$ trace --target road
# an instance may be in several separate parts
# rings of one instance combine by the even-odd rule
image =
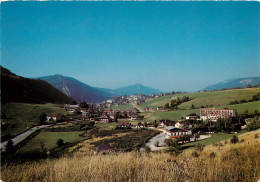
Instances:
[[[160,134],[155,136],[149,140],[146,144],[147,147],[148,145],[151,149],[151,151],[154,151],[166,148],[166,144],[164,142],[165,138],[166,140],[166,135],[164,133],[160,133]],[[196,140],[201,140],[206,139],[211,137],[211,135],[200,135],[200,138]],[[156,141],[159,141],[159,147],[157,147],[154,145]],[[194,138],[191,138],[191,142],[195,141],[194,140]],[[144,150],[145,149],[141,148],[140,151]]]
[[[145,111],[140,107],[134,103],[132,102],[131,104],[142,113],[143,112]]]
[[[146,144],[146,146],[149,146],[153,152],[154,151],[159,150],[165,148],[165,144],[164,141],[166,137],[167,136],[163,133],[159,133],[161,134],[155,136],[149,140]],[[153,144],[157,141],[159,141],[159,147],[157,147]],[[139,149],[142,151],[143,149],[144,148]]]
[[[39,126],[36,126],[30,129],[19,135],[18,135],[12,139],[12,140],[14,144],[15,145],[16,145],[25,139],[30,135],[36,131],[46,127],[50,126],[52,125],[43,125]],[[7,141],[6,141],[2,143],[1,142],[0,151],[5,151],[5,147],[7,143]]]

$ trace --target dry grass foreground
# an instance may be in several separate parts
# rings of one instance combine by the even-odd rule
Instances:
[[[64,181],[92,181],[96,182],[117,181],[157,181],[226,181],[256,181],[260,179],[260,130],[238,136],[240,141],[244,138],[244,142],[240,142],[236,144],[223,144],[223,146],[208,146],[200,153],[198,157],[193,157],[190,150],[184,152],[178,156],[172,156],[166,153],[151,153],[149,154],[133,152],[105,155],[75,155],[72,157],[65,157],[58,159],[49,159],[38,162],[20,164],[9,164],[2,167],[2,180],[6,182],[9,181],[46,181],[51,182]],[[211,155],[213,151],[216,155]],[[258,134],[258,138],[254,135]]]

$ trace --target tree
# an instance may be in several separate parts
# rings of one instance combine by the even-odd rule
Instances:
[[[193,109],[195,108],[193,103],[191,106],[192,110]]]
[[[9,140],[8,141],[6,145],[6,152],[9,154],[15,153],[16,149],[15,149],[13,141],[11,139]]]
[[[166,103],[165,106],[166,109],[169,109],[170,108],[169,103]]]
[[[173,95],[176,93],[173,91],[170,93]]]
[[[63,139],[58,139],[56,143],[59,147],[64,145],[64,143]]]
[[[71,103],[72,105],[76,105],[77,103],[74,99]]]
[[[195,135],[195,141],[198,141],[196,140],[200,138],[200,135],[201,134],[197,133]]]
[[[82,102],[78,105],[82,108],[88,108],[88,104],[84,101]]]
[[[148,126],[147,122],[144,122],[144,126],[147,127]]]
[[[44,113],[42,113],[39,118],[40,122],[40,124],[44,124],[45,123],[47,119],[47,115]]]
[[[233,144],[238,143],[238,138],[235,134],[231,139],[230,142]]]
[[[198,143],[195,147],[195,151],[196,150],[200,152],[202,152],[205,146],[205,145],[199,143],[199,145]]]

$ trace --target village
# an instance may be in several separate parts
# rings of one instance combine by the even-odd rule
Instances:
[[[133,103],[133,106],[139,105],[147,99],[159,97],[162,95],[153,96],[137,95],[131,96],[123,96],[116,99],[110,99],[101,103],[95,104],[88,104],[85,102],[78,103],[73,105],[68,104],[64,105],[64,109],[67,111],[69,118],[67,117],[68,121],[72,121],[76,122],[83,121],[87,121],[95,123],[95,125],[110,124],[116,124],[116,128],[127,129],[142,129],[155,130],[160,132],[160,134],[151,139],[147,144],[152,150],[160,150],[166,146],[165,139],[175,139],[179,142],[190,142],[205,139],[211,137],[211,134],[218,130],[219,125],[218,121],[223,120],[228,120],[228,119],[236,116],[236,110],[232,109],[200,108],[200,116],[193,113],[188,115],[184,118],[180,119],[176,121],[167,119],[167,118],[156,121],[146,121],[137,107],[126,109],[115,110],[111,107],[123,104]],[[64,123],[64,116],[54,115],[50,116],[47,116],[47,122],[53,121],[56,123],[63,121]],[[161,112],[165,111],[165,107],[159,105],[155,110],[145,106],[144,112]],[[246,123],[239,121],[233,121],[232,126],[234,131]],[[111,150],[110,146],[104,147],[105,144],[102,145],[103,150]]]

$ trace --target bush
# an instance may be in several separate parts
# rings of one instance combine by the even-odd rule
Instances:
[[[205,146],[205,145],[199,143],[199,145],[198,143],[195,147],[195,151],[196,150],[200,152],[202,152]]]
[[[215,152],[211,152],[210,154],[210,158],[215,158],[216,155]]]
[[[59,147],[64,145],[64,143],[63,139],[58,139],[56,143]]]
[[[238,143],[239,141],[237,136],[235,134],[230,141],[232,144]]]
[[[256,134],[254,135],[255,139],[259,138],[258,134]]]
[[[191,155],[194,157],[199,157],[199,153],[198,155],[197,151],[193,151]]]

